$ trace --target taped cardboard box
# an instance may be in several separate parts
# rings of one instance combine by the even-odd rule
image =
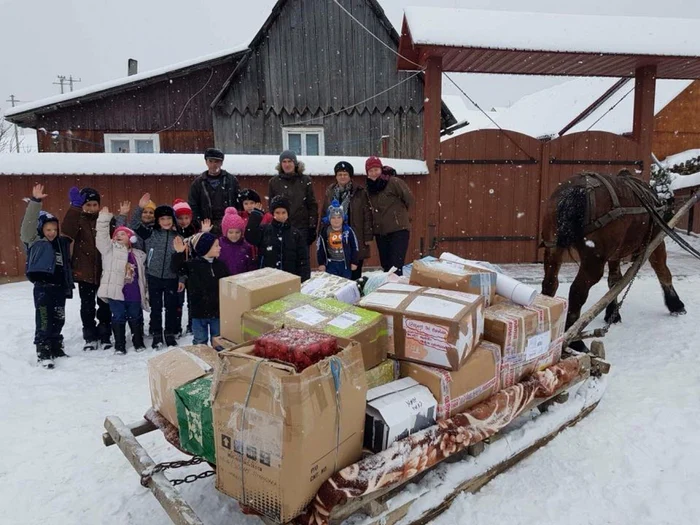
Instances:
[[[499,346],[493,343],[482,342],[468,358],[462,367],[457,371],[449,371],[409,362],[402,362],[400,368],[400,377],[410,377],[428,388],[437,401],[437,420],[447,419],[489,398],[500,390],[500,377],[501,351]]]
[[[202,457],[210,463],[216,463],[213,427],[213,420],[211,399],[212,381],[212,375],[207,375],[178,387],[175,391],[176,407],[179,426],[179,436],[181,448],[194,455]]]
[[[312,272],[310,279],[302,284],[301,293],[307,295],[319,298],[332,298],[348,304],[354,305],[358,302],[361,296],[359,288],[356,282],[348,279],[323,272]]]
[[[368,386],[368,390],[396,380],[399,377],[398,372],[399,366],[398,362],[392,359],[388,359],[380,364],[365,372]]]
[[[483,318],[484,306],[484,298],[473,294],[394,283],[387,283],[361,300],[359,305],[384,314],[387,319],[390,342],[393,342],[393,355],[398,359],[412,361],[450,370],[458,370],[480,341],[484,330]]]
[[[502,301],[487,308],[484,313],[484,338],[488,341],[501,345],[503,361],[518,360],[526,350],[528,339],[538,333],[539,324],[537,312],[509,302]]]
[[[539,293],[532,304],[525,308],[537,312],[538,316],[538,332],[550,330],[550,337],[553,342],[564,335],[566,319],[568,311],[568,301],[560,297],[550,297]]]
[[[299,293],[296,293],[266,304],[244,314],[243,319],[244,339],[252,340],[267,332],[284,327],[311,329],[341,338],[355,340],[361,345],[365,369],[369,370],[386,359],[389,346],[386,319],[378,313],[343,303],[334,299],[319,299]]]
[[[221,336],[235,343],[241,343],[245,340],[242,333],[241,319],[244,312],[293,293],[298,293],[301,288],[301,281],[299,276],[271,268],[264,268],[257,270],[224,278],[219,281]]]
[[[189,347],[176,348],[151,358],[148,362],[149,383],[153,408],[159,412],[171,423],[179,429],[175,397],[175,389],[191,381],[212,373],[218,365],[219,360],[217,352],[212,348],[205,345],[194,345]]]
[[[395,441],[400,440],[435,424],[437,403],[430,390],[413,379],[408,377],[372,389],[367,391],[367,406],[365,422],[364,447],[376,453],[384,450]]]
[[[343,351],[298,373],[292,367],[252,356],[253,344],[240,345],[221,354],[221,368],[215,376],[213,406],[217,467],[216,488],[278,523],[286,523],[301,513],[316,494],[321,484],[335,472],[359,460],[361,456],[367,389],[360,345],[353,341],[341,340]]]
[[[528,376],[537,371],[543,370],[558,362],[561,358],[563,338],[559,338],[545,346],[540,346],[541,352],[540,354],[533,353],[521,356],[520,360],[503,361],[501,365],[500,378],[500,388],[505,389],[521,381]],[[545,336],[545,341],[548,340],[549,332],[544,332]]]
[[[449,261],[437,260],[420,260],[414,261],[409,283],[421,286],[458,291],[483,296],[487,307],[493,303],[495,298],[497,273],[489,270]]]

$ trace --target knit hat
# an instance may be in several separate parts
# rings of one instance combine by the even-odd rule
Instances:
[[[276,195],[272,200],[270,204],[270,212],[273,213],[278,208],[284,208],[289,214],[290,208],[290,204],[289,200],[285,197],[281,195]]]
[[[193,212],[190,206],[187,202],[179,198],[174,201],[173,205],[173,209],[177,218],[183,216],[188,215],[192,216]]]
[[[376,167],[378,168],[382,168],[383,166],[382,162],[379,158],[375,156],[370,156],[366,161],[365,166],[365,170],[367,174],[371,169]]]
[[[344,161],[340,161],[335,165],[334,170],[334,174],[337,175],[339,171],[345,171],[352,177],[354,174],[354,169],[352,165],[348,162]]]
[[[223,161],[224,159],[224,153],[220,150],[216,148],[207,148],[204,155],[205,159],[217,159]]]
[[[329,220],[334,217],[340,217],[344,218],[345,214],[343,208],[337,200],[333,200],[327,210],[327,215]]]
[[[284,159],[289,159],[293,161],[296,166],[297,162],[297,157],[295,153],[293,151],[289,150],[285,150],[280,154],[279,159],[280,164]]]
[[[154,213],[155,217],[155,228],[160,228],[159,221],[160,217],[171,217],[175,221],[176,219],[173,208],[167,205],[161,205],[156,208]]]
[[[233,207],[229,207],[225,209],[225,214],[222,220],[222,232],[225,236],[230,229],[235,229],[239,230],[244,231],[246,226],[246,222],[238,213],[237,209]]]
[[[188,239],[191,248],[197,256],[203,257],[207,254],[213,245],[217,238],[216,236],[208,232],[202,232],[204,233],[199,233],[192,236]]]
[[[243,189],[239,194],[239,199],[242,204],[245,200],[250,200],[256,203],[262,203],[261,199],[258,193],[252,189]]]
[[[129,242],[134,245],[138,239],[135,234],[133,230],[129,228],[124,226],[120,226],[115,229],[112,236],[112,240],[115,240],[119,232],[125,232],[129,237]]]
[[[84,202],[86,203],[92,201],[96,201],[99,205],[100,201],[100,194],[93,188],[86,187],[80,190],[80,195],[84,197]]]
[[[150,199],[146,205],[143,209],[151,209],[155,211],[155,210],[157,207],[157,205],[151,200]]]
[[[50,222],[55,222],[58,228],[59,221],[57,217],[48,212],[42,210],[39,212],[39,216],[37,226],[37,233],[40,238],[44,238],[45,236],[43,232],[44,225]]]

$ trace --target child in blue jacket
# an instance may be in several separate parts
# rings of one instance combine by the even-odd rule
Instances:
[[[317,259],[320,271],[350,279],[353,270],[356,270],[359,259],[359,246],[356,235],[350,226],[346,224],[344,210],[335,199],[329,206],[327,216],[323,221],[323,225],[317,240]]]
[[[20,236],[27,249],[26,276],[34,284],[35,324],[35,342],[38,363],[46,369],[54,368],[54,358],[65,357],[62,332],[65,321],[65,300],[72,297],[74,285],[71,265],[70,238],[60,236],[58,218],[41,210],[43,200],[46,196],[43,185],[37,184],[34,188],[21,225]]]

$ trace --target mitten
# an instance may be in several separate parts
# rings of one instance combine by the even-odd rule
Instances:
[[[74,186],[70,188],[69,193],[69,198],[71,206],[82,207],[85,202],[85,198],[81,193],[79,188]]]

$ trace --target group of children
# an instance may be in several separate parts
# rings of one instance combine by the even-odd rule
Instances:
[[[57,218],[42,210],[42,202],[47,196],[42,185],[35,185],[21,227],[21,238],[27,250],[27,276],[34,286],[36,317],[35,344],[39,363],[46,368],[53,368],[55,358],[66,356],[61,332],[65,319],[65,301],[72,296],[75,281],[79,288],[85,350],[114,348],[115,353],[125,354],[127,324],[135,351],[145,350],[143,311],[150,311],[149,334],[152,338],[152,347],[175,346],[182,331],[182,310],[186,296],[189,314],[186,332],[193,332],[193,344],[205,344],[219,335],[219,304],[218,283],[221,278],[263,267],[277,268],[298,275],[305,281],[310,275],[308,245],[300,232],[289,223],[290,203],[283,195],[273,198],[265,214],[259,195],[251,189],[240,192],[241,211],[228,207],[221,223],[222,236],[211,234],[211,221],[196,222],[189,204],[179,198],[171,205],[155,205],[147,192],[142,196],[130,219],[131,204],[127,201],[121,203],[116,217],[107,207],[100,208],[100,194],[92,188],[70,188],[69,197],[71,206],[66,214],[64,231],[60,232]],[[344,222],[344,210],[335,200],[329,208],[317,245],[320,270],[348,277],[356,267],[358,243],[354,233]]]

